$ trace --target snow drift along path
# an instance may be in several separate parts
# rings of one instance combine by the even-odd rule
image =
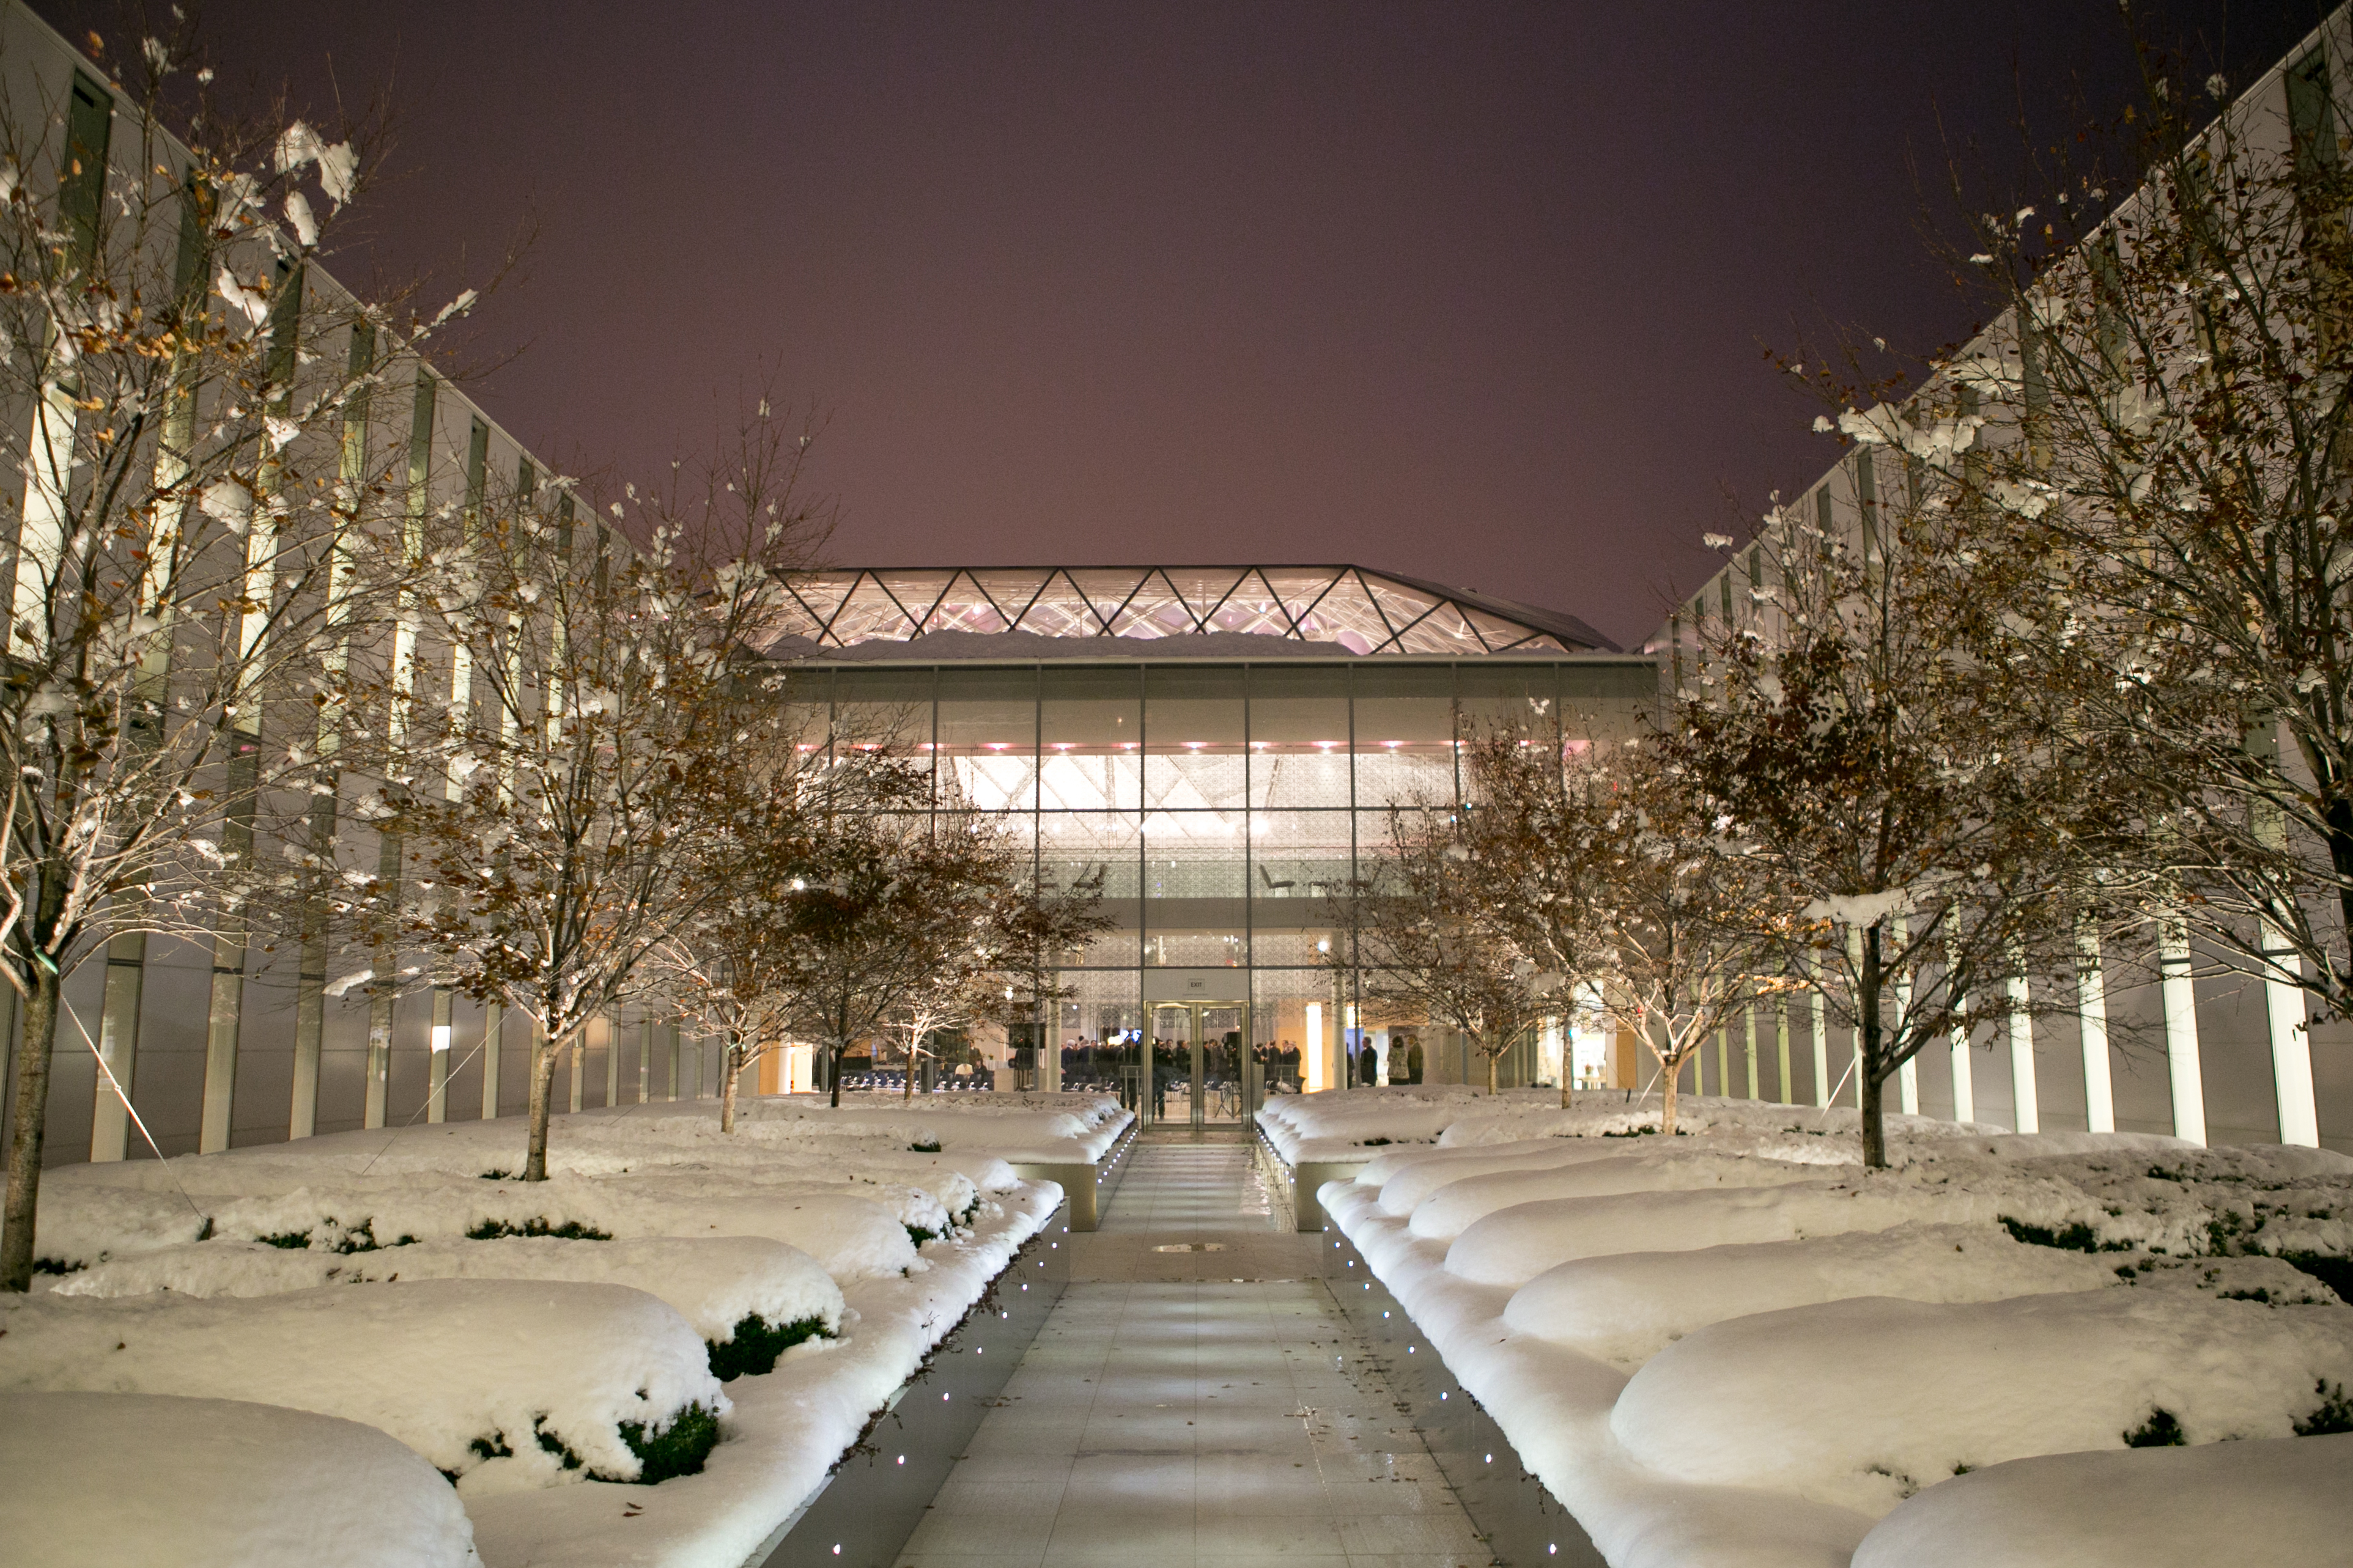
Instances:
[[[847,1285],[842,1338],[797,1346],[768,1374],[740,1378],[725,1385],[734,1409],[702,1471],[649,1488],[591,1483],[483,1500],[471,1507],[477,1544],[487,1568],[740,1568],[752,1552],[814,1492],[870,1417],[974,1306],[1027,1239],[1041,1230],[1063,1200],[1055,1184],[1039,1182],[985,1203],[971,1226],[955,1239],[923,1245],[924,1268],[903,1279],[864,1279]]]
[[[2188,1563],[2250,1554],[2302,1568],[2342,1561],[2343,1496],[2353,1492],[2353,1444],[2316,1436],[2353,1423],[2353,1310],[2290,1258],[2344,1258],[2353,1239],[2353,1160],[2315,1150],[2202,1149],[2148,1135],[2018,1137],[1957,1126],[1905,1125],[1894,1172],[1861,1173],[1851,1149],[1787,1107],[1711,1107],[1698,1136],[1627,1143],[1609,1116],[1385,1100],[1284,1110],[1295,1133],[1346,1128],[1368,1160],[1359,1176],[1322,1188],[1324,1209],[1615,1568],[1857,1568]],[[2138,1517],[2164,1488],[2227,1487],[2239,1461],[2179,1456],[2272,1449],[2298,1485],[2263,1487],[2261,1510],[2216,1503],[2243,1527],[2232,1552],[2179,1551]],[[1437,1143],[1381,1144],[1388,1131],[1429,1133],[1442,1120]],[[2077,1552],[2106,1530],[2135,1551]],[[2010,1525],[2072,1509],[2066,1528]],[[2125,1446],[2179,1435],[2189,1450]]]

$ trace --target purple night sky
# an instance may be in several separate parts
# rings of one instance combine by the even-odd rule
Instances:
[[[479,311],[470,351],[499,363],[470,390],[520,439],[570,469],[649,480],[699,447],[771,371],[781,399],[828,410],[815,478],[844,510],[832,556],[845,565],[1352,561],[1556,606],[1632,642],[1714,566],[1698,542],[1826,468],[1836,448],[1807,429],[1817,409],[1762,360],[1839,323],[1917,353],[1965,332],[1974,314],[1920,238],[1920,181],[1940,176],[1943,135],[1980,139],[1998,187],[2013,163],[2020,89],[2046,132],[2074,125],[2059,103],[2078,74],[2102,109],[2120,107],[2129,63],[2114,5],[2096,0],[1855,5],[818,5],[685,0],[659,6],[245,1],[209,7],[205,28],[224,81],[282,82],[315,117],[387,89],[398,113],[393,174],[331,238],[330,266],[353,284],[425,278],[435,300],[484,279],[521,228],[537,223],[533,247]],[[2197,26],[2241,86],[2312,25],[2314,3],[2156,5],[2160,37]],[[35,0],[69,34],[119,29],[115,6]]]

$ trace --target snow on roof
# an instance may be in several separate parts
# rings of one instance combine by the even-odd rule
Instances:
[[[1352,656],[1478,657],[1498,653],[1616,652],[1615,646],[1575,616],[1487,595],[1350,565],[847,569],[795,573],[785,580],[793,605],[765,647],[773,654],[799,655],[878,644],[905,645],[866,656],[944,658],[1131,655],[1119,642],[1172,642],[1162,655],[1264,658],[1270,638],[1302,646],[1282,651]]]

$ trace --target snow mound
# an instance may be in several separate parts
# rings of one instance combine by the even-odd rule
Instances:
[[[216,1241],[171,1247],[102,1263],[58,1283],[54,1295],[111,1299],[166,1290],[198,1299],[277,1295],[331,1285],[449,1279],[582,1281],[621,1285],[641,1290],[670,1304],[705,1342],[726,1342],[747,1315],[781,1326],[815,1318],[832,1334],[839,1327],[844,1302],[839,1288],[809,1255],[780,1242],[754,1237],[596,1240],[537,1237],[432,1242],[344,1255],[322,1250]]]
[[[952,1218],[935,1197],[897,1184],[744,1179],[737,1174],[672,1169],[601,1177],[558,1176],[543,1183],[485,1180],[442,1172],[353,1177],[288,1164],[269,1170],[211,1168],[195,1173],[206,1186],[260,1189],[234,1194],[195,1193],[201,1214],[180,1193],[90,1181],[44,1183],[40,1214],[42,1255],[73,1268],[214,1237],[341,1251],[487,1235],[593,1231],[615,1237],[760,1236],[808,1252],[839,1281],[901,1273],[918,1263],[911,1225],[936,1236],[948,1232]]]
[[[1497,1172],[1451,1181],[1412,1209],[1409,1227],[1414,1237],[1449,1241],[1490,1214],[1525,1202],[1667,1191],[1707,1191],[1736,1187],[1761,1187],[1820,1179],[1820,1167],[1763,1159],[1663,1151],[1584,1161],[1546,1170]]]
[[[0,1531],[0,1568],[44,1568],[72,1563],[229,1565],[252,1568],[480,1568],[470,1522],[448,1482],[411,1449],[369,1426],[306,1412],[246,1402],[124,1394],[13,1393],[0,1394],[0,1475],[7,1478],[6,1527]]]
[[[1489,1214],[1465,1228],[1446,1253],[1446,1268],[1470,1282],[1517,1289],[1555,1266],[1574,1259],[1630,1251],[1681,1250],[1890,1228],[1921,1214],[1917,1193],[1891,1187],[1831,1182],[1806,1182],[1769,1187],[1635,1194],[1525,1203]],[[1937,1205],[1941,1216],[1951,1220],[1994,1219],[1998,1203],[1957,1190]]]
[[[1696,1330],[1728,1319],[1870,1294],[1930,1302],[1965,1302],[2119,1286],[2115,1258],[2021,1245],[1998,1226],[1906,1225],[1888,1229],[1804,1240],[1716,1247],[1695,1250],[1628,1253],[1571,1260],[1535,1278],[1513,1296],[1503,1316],[1511,1328],[1630,1369]]]
[[[338,1286],[254,1299],[194,1300],[168,1293],[108,1300],[0,1297],[0,1390],[69,1390],[248,1399],[359,1421],[389,1433],[459,1481],[466,1494],[549,1486],[582,1479],[638,1479],[642,1466],[621,1427],[633,1423],[643,1435],[667,1431],[691,1405],[719,1415],[729,1411],[702,1339],[672,1309],[649,1294],[615,1285],[453,1279]]]
[[[2065,1454],[2012,1461],[1940,1483],[1901,1505],[1866,1536],[1852,1558],[1852,1568],[2210,1568],[2216,1564],[2259,1561],[2268,1568],[2334,1568],[2345,1563],[2353,1535],[2353,1435],[2343,1435],[2163,1448]]]
[[[2208,1445],[2223,1439],[2287,1437],[2324,1403],[2326,1391],[2353,1380],[2353,1311],[2341,1307],[2274,1307],[2175,1292],[2098,1290],[1965,1304],[1931,1304],[1870,1296],[1737,1318],[1702,1329],[1652,1358],[1626,1385],[1612,1412],[1609,1428],[1627,1455],[1655,1472],[1691,1483],[1771,1488],[1878,1516],[1917,1490],[1967,1470],[2036,1455],[2124,1447],[2134,1432]]]

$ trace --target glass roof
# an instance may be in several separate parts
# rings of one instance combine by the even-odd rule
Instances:
[[[790,605],[770,644],[844,647],[877,641],[906,642],[943,633],[1146,640],[1201,635],[1238,634],[1332,646],[1351,654],[1458,657],[1505,652],[1550,653],[1615,649],[1599,634],[1573,616],[1477,593],[1347,565],[1316,566],[852,569],[791,574],[786,579]],[[979,656],[985,650],[965,646],[961,657]]]

